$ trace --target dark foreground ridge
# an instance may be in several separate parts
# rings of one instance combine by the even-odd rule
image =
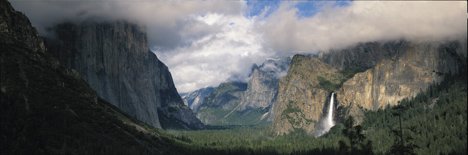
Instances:
[[[96,93],[92,90],[84,80],[80,79],[77,73],[63,67],[53,58],[46,53],[42,41],[38,38],[37,33],[23,14],[14,10],[6,0],[0,0],[0,65],[1,72],[0,119],[0,154],[140,154],[166,154],[170,151],[177,154],[177,149],[173,149],[173,141],[158,135],[158,131],[153,131],[142,123],[134,120],[121,113],[118,109],[97,97]]]

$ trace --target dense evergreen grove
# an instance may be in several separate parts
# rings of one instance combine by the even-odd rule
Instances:
[[[348,118],[331,129],[329,133],[321,137],[316,138],[301,131],[296,131],[292,134],[281,136],[273,136],[268,126],[246,127],[238,127],[221,130],[179,131],[168,131],[170,136],[180,142],[182,148],[188,149],[189,152],[196,154],[466,154],[467,150],[467,77],[463,74],[458,76],[446,76],[445,80],[432,86],[425,92],[419,94],[414,98],[402,100],[399,106],[389,107],[376,111],[365,111],[365,121],[359,125],[355,125],[352,118]]]
[[[364,128],[369,132],[368,137],[374,142],[375,146],[374,151],[377,153],[383,153],[389,150],[401,151],[403,147],[406,153],[427,154],[448,154],[452,153],[459,154],[466,154],[467,136],[467,91],[466,74],[460,77],[454,76],[447,76],[445,80],[439,84],[432,86],[424,93],[417,95],[414,99],[401,101],[400,105],[392,108],[366,113],[366,120],[363,124]],[[399,128],[399,118],[401,118],[402,132]]]

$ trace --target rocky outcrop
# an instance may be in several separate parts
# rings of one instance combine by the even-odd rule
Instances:
[[[444,74],[453,74],[461,72],[463,68],[461,58],[464,56],[460,55],[462,50],[466,51],[460,43],[456,42],[443,43],[435,42],[429,42],[427,43],[409,43],[403,48],[394,48],[401,50],[401,54],[395,59],[386,59],[381,61],[374,67],[364,72],[355,74],[354,77],[346,81],[337,93],[337,98],[341,105],[347,106],[353,103],[365,109],[371,110],[375,110],[380,108],[384,108],[388,105],[392,106],[397,105],[399,101],[405,98],[413,97],[422,91],[426,90],[431,84],[436,83],[442,80]]]
[[[313,133],[318,122],[324,110],[324,106],[331,92],[341,81],[342,75],[338,70],[323,62],[316,57],[299,55],[295,55],[292,60],[287,76],[281,79],[279,85],[279,89],[277,102],[274,106],[274,113],[273,130],[276,135],[280,135],[289,133],[298,129],[301,129],[308,133]]]
[[[66,23],[55,26],[52,30],[56,36],[46,42],[50,52],[56,57],[67,67],[78,71],[87,82],[97,93],[102,98],[118,107],[123,111],[139,120],[159,128],[176,128],[191,129],[202,128],[203,126],[190,109],[184,105],[175,87],[170,73],[168,69],[149,49],[147,44],[147,40],[144,28],[124,21],[108,22],[102,22],[86,21],[81,23]]]
[[[172,142],[151,134],[155,131],[150,129],[146,125],[129,117],[110,104],[100,99],[84,80],[80,79],[78,73],[61,66],[56,59],[44,52],[43,42],[38,39],[38,35],[25,16],[15,11],[7,1],[0,0],[0,22],[2,26],[0,30],[0,135],[0,146],[1,154],[87,154],[91,153],[104,154],[172,154],[180,151],[172,149]],[[15,19],[15,25],[3,25],[10,19]]]
[[[278,101],[275,105],[275,118],[273,122],[273,130],[279,135],[288,133],[297,129],[301,129],[311,134],[317,128],[314,126],[323,114],[323,106],[329,102],[325,98],[332,92],[336,92],[336,98],[338,102],[337,113],[335,119],[351,116],[358,118],[356,122],[361,122],[363,117],[363,110],[374,110],[398,104],[400,100],[412,97],[425,90],[432,84],[441,80],[445,74],[454,74],[466,71],[466,38],[460,41],[442,42],[421,42],[417,43],[405,41],[397,41],[382,43],[366,43],[357,45],[348,49],[332,51],[307,57],[303,56],[295,56],[287,76],[280,81]],[[327,77],[321,74],[328,74]]]
[[[11,37],[11,38],[19,41],[23,41],[25,46],[29,49],[35,52],[45,52],[45,47],[43,42],[40,38],[35,28],[31,26],[31,24],[27,17],[22,13],[13,9],[9,3],[1,1],[5,4],[0,5],[0,33],[3,35]]]
[[[251,78],[248,83],[246,91],[241,95],[241,99],[240,104],[238,110],[242,111],[248,108],[265,108],[269,106],[275,98],[277,93],[276,89],[278,80],[270,77],[272,76],[267,74],[269,73],[267,72],[263,72],[255,65],[253,69],[253,71],[251,75]]]
[[[260,66],[254,65],[251,72],[247,90],[242,94],[240,106],[238,110],[241,111],[250,108],[266,108],[271,106],[275,102],[278,91],[278,86],[279,78],[285,76],[288,70],[289,64],[291,60],[289,57],[278,59],[268,59],[263,63]]]

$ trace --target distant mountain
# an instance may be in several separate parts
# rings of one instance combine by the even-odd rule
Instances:
[[[335,107],[338,112],[333,116],[336,121],[352,115],[358,123],[362,121],[362,110],[375,110],[399,104],[402,99],[413,97],[419,93],[425,91],[431,84],[439,82],[448,74],[456,74],[466,71],[466,38],[461,40],[441,42],[422,42],[418,43],[405,41],[396,41],[381,43],[377,42],[360,44],[341,50],[326,51],[316,56],[304,56],[298,55],[294,56],[287,75],[280,80],[278,98],[274,108],[275,115],[273,123],[273,129],[277,135],[286,134],[301,129],[311,134],[315,132],[319,121],[323,118],[331,93],[335,92],[336,99],[339,104]]]
[[[249,108],[266,108],[271,106],[276,99],[278,84],[279,79],[287,74],[287,73],[291,59],[288,57],[280,59],[268,59],[263,63],[260,66],[254,65],[251,72],[247,90],[242,94],[240,106],[238,110],[242,111]]]
[[[275,59],[270,58],[260,65],[254,65],[249,76],[249,80],[248,83],[236,82],[225,82],[214,88],[198,90],[183,96],[185,96],[184,99],[188,101],[188,105],[196,105],[194,109],[199,119],[206,124],[219,125],[250,125],[268,122],[272,120],[271,110],[273,105],[275,102],[278,91],[278,82],[280,77],[286,75],[289,65],[291,59],[288,57]]]
[[[204,103],[206,97],[212,93],[215,89],[212,87],[208,87],[206,88],[202,88],[190,93],[181,94],[182,98],[183,99],[185,104],[195,113],[197,113],[199,108],[202,103]]]
[[[79,75],[76,71],[65,68],[54,58],[49,55],[43,43],[27,18],[20,12],[15,11],[7,1],[0,0],[0,108],[0,154],[170,154],[182,154],[180,150],[174,148],[174,142],[165,137],[160,136],[155,130],[123,113],[116,107],[101,99]]]
[[[197,119],[192,111],[184,104],[175,87],[170,73],[166,65],[159,61],[155,54],[150,51],[147,44],[147,37],[144,28],[128,22],[122,21],[96,22],[90,20],[78,23],[65,23],[59,24],[51,29],[56,37],[47,39],[46,44],[49,52],[68,68],[76,70],[97,93],[102,98],[120,109],[129,115],[139,120],[158,128],[193,129],[198,129],[203,128],[203,124]]]

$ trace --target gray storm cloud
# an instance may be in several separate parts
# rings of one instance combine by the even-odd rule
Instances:
[[[208,86],[216,86],[220,83],[230,79],[245,81],[253,63],[260,63],[270,57],[288,56],[298,53],[309,53],[344,48],[360,42],[393,40],[398,39],[404,39],[412,41],[443,40],[461,38],[466,38],[467,3],[463,1],[427,1],[392,1],[388,2],[376,1],[354,1],[348,6],[341,7],[324,5],[321,11],[310,17],[300,17],[294,2],[282,2],[279,8],[267,17],[262,16],[244,17],[247,7],[245,1],[158,1],[140,0],[130,1],[114,0],[86,1],[71,0],[65,1],[51,0],[27,1],[16,0],[11,1],[14,7],[27,15],[43,35],[47,34],[46,28],[64,21],[79,21],[94,17],[98,17],[108,20],[129,20],[146,26],[151,47],[158,56],[169,68],[173,76],[177,89],[181,92],[188,92]]]

